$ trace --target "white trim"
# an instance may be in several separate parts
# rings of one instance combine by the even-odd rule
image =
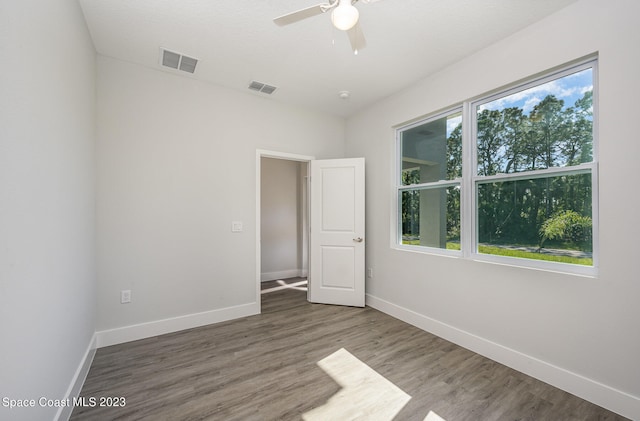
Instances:
[[[457,186],[461,186],[462,178],[458,178],[451,180],[441,180],[432,182],[416,184],[404,185],[400,186],[397,188],[399,192],[403,191],[418,190],[425,190],[439,188],[443,188]]]
[[[254,315],[259,313],[259,295],[257,302],[198,313],[186,315],[155,321],[95,332],[97,333],[97,348],[138,340],[206,325]]]
[[[97,334],[94,333],[75,373],[68,388],[63,400],[72,401],[79,396],[91,366],[96,352]],[[73,404],[69,406],[61,406],[58,410],[54,419],[58,421],[69,420],[74,409]]]
[[[392,249],[401,243],[401,224],[402,222],[399,213],[401,206],[398,190],[398,186],[401,185],[401,172],[402,168],[401,159],[401,131],[399,127],[394,129],[393,141],[391,147],[391,156],[395,157],[392,162],[391,169],[390,198],[391,196],[390,205],[390,246]]]
[[[256,229],[256,254],[255,258],[256,264],[256,288],[255,293],[257,309],[256,314],[261,314],[261,283],[262,279],[261,266],[261,158],[271,158],[302,162],[308,163],[316,158],[313,156],[294,154],[290,153],[257,149],[256,154],[256,219],[255,223]],[[304,275],[299,276],[307,276],[307,274],[303,269]],[[309,178],[307,178],[307,186],[309,182]],[[309,177],[309,172],[307,169],[307,174]]]
[[[367,305],[405,322],[502,364],[598,405],[632,419],[640,419],[640,397],[634,396],[578,374],[483,338],[374,296],[367,293],[366,298]]]
[[[302,277],[306,276],[306,271],[302,269],[289,269],[289,270],[270,272],[261,273],[261,281],[268,281],[282,279],[293,278],[298,277]]]
[[[574,166],[556,167],[512,173],[507,174],[503,173],[487,176],[473,176],[472,181],[476,184],[486,184],[490,183],[528,180],[557,177],[569,175],[575,175],[590,174],[597,169],[595,161]]]
[[[600,101],[599,94],[599,61],[598,56],[592,58],[593,95],[592,102],[593,111],[592,114],[592,128],[593,132],[592,147],[592,154],[594,158],[594,167],[591,174],[592,178],[592,237],[592,254],[593,258],[592,265],[597,272],[599,266],[600,245],[599,226],[599,164],[600,160],[599,149],[599,121],[600,117],[599,102]]]
[[[391,247],[396,250],[406,251],[427,254],[435,255],[445,257],[453,257],[462,258],[463,254],[461,250],[457,250],[442,248],[427,246],[417,245],[399,244],[395,244]]]
[[[259,157],[281,159],[295,161],[303,162],[307,162],[316,159],[312,156],[295,154],[291,153],[272,151],[257,149],[255,154]]]
[[[471,177],[467,177],[465,172],[467,168],[475,168],[475,150],[473,146],[472,135],[472,119],[467,118],[465,122],[464,115],[471,115],[471,104],[466,101],[463,105],[462,148],[462,152],[463,178],[461,188],[461,208],[460,210],[461,214],[460,241],[464,259],[469,259],[474,248],[473,242],[477,235],[477,225],[473,205],[475,201],[473,196],[475,191]],[[465,145],[471,145],[471,147],[465,147]]]

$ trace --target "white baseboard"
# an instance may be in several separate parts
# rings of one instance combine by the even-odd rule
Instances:
[[[485,339],[374,296],[367,294],[366,299],[367,305],[419,328],[470,350],[577,396],[628,418],[640,420],[640,398],[626,393],[562,368]]]
[[[100,348],[108,346],[151,337],[206,325],[258,314],[260,311],[260,307],[259,303],[251,303],[242,305],[215,310],[198,313],[128,326],[96,332],[97,338],[97,347]]]
[[[96,352],[97,335],[94,333],[86,351],[77,369],[66,393],[65,398],[70,402],[79,396],[87,376]],[[70,406],[61,406],[58,411],[54,419],[58,421],[68,421],[74,408],[71,404]]]
[[[270,272],[261,273],[261,282],[281,279],[283,279],[298,277],[306,277],[308,271],[301,269],[290,269],[290,270]]]

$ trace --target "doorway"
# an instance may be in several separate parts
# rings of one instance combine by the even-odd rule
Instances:
[[[298,226],[297,220],[303,221],[297,235],[297,247],[302,257],[301,262],[308,261],[308,301],[316,303],[344,305],[361,307],[365,306],[365,281],[364,276],[365,254],[365,158],[349,158],[316,160],[312,157],[258,150],[256,154],[256,195],[257,199],[256,214],[256,303],[261,312],[261,280],[268,277],[263,260],[263,251],[267,246],[267,238],[262,239],[264,219],[262,215],[262,190],[268,188],[263,182],[263,158],[300,162],[296,174],[307,174],[309,177],[301,177],[301,186],[289,189],[304,192],[295,197],[301,205],[295,213],[299,216],[294,223]],[[276,235],[280,235],[280,231],[276,230]]]
[[[261,290],[263,285],[286,287],[287,279],[295,279],[295,288],[301,287],[300,281],[307,278],[309,255],[308,196],[308,179],[309,163],[314,157],[259,150],[256,157],[257,216],[256,221],[257,247],[256,257],[257,267],[257,303],[261,301]]]

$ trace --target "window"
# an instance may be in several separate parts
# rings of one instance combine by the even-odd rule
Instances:
[[[462,169],[462,114],[460,108],[429,119],[400,132],[401,166],[398,196],[400,215],[400,244],[460,250],[461,202],[460,196]]]
[[[594,135],[594,87],[596,60],[591,60],[515,87],[465,104],[459,108],[398,129],[399,158],[397,191],[398,197],[398,247],[441,253],[442,249],[459,250],[457,254],[466,257],[578,273],[593,274],[597,234],[597,150]]]

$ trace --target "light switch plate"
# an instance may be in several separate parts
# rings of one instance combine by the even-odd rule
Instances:
[[[233,221],[232,224],[232,232],[242,232],[243,230],[243,223],[240,221]]]

